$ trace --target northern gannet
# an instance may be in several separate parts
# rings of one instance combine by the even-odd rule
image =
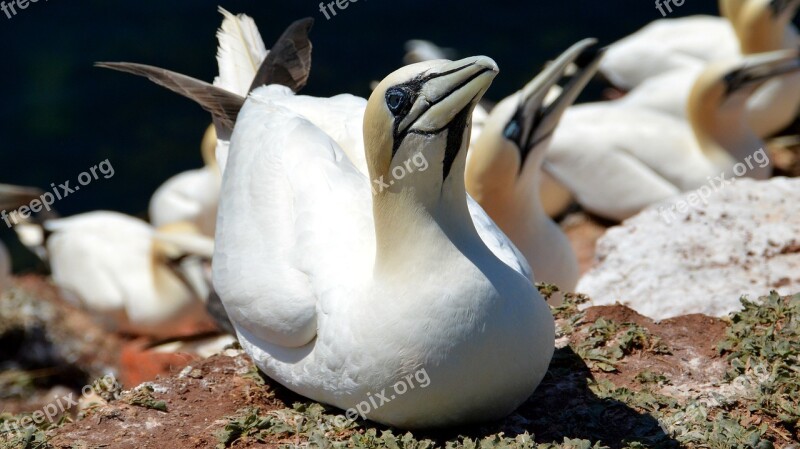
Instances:
[[[573,291],[579,276],[577,259],[566,236],[550,218],[543,207],[540,194],[541,168],[549,144],[562,114],[574,101],[596,72],[601,53],[596,50],[596,40],[588,39],[578,43],[549,65],[522,90],[502,101],[492,110],[482,134],[472,146],[466,168],[466,185],[469,192],[522,252],[531,266],[535,280],[557,285],[564,293]],[[552,87],[559,82],[573,63],[580,65],[563,91],[555,98],[547,99]],[[555,296],[550,299],[557,304],[562,297]]]
[[[22,216],[23,221],[9,219],[21,242],[50,265],[54,282],[70,301],[87,309],[111,328],[134,333],[162,336],[170,336],[174,326],[196,318],[198,311],[202,312],[208,289],[203,281],[204,265],[213,254],[213,240],[202,235],[191,223],[172,224],[158,229],[141,220],[115,212],[92,212],[61,219],[51,210],[42,210],[33,216]],[[0,185],[0,210],[11,211],[20,205],[30,205],[34,211],[34,203],[44,192],[34,188]]]
[[[574,106],[565,113],[547,154],[545,168],[574,193],[578,201],[589,211],[610,219],[621,220],[629,217],[649,205],[673,196],[682,191],[695,190],[721,176],[731,179],[733,167],[763,150],[765,144],[747,125],[746,103],[753,92],[771,78],[799,71],[797,52],[782,51],[774,53],[746,57],[743,62],[711,64],[697,82],[690,97],[689,116],[691,124],[663,113],[607,102]],[[743,173],[750,178],[763,179],[770,175],[770,165],[755,165]]]
[[[544,376],[554,349],[554,324],[550,309],[527,278],[495,257],[479,236],[470,215],[463,177],[470,124],[469,115],[498,72],[495,62],[484,56],[455,61],[433,61],[404,67],[384,79],[369,98],[363,126],[369,177],[360,172],[333,139],[301,116],[262,97],[264,88],[253,91],[238,116],[223,182],[214,259],[214,284],[228,311],[244,348],[266,374],[297,393],[347,410],[386,392],[386,397],[364,414],[371,420],[403,428],[426,428],[498,419],[511,412],[529,397]],[[430,382],[425,386],[397,392],[394,387],[423,371]],[[410,164],[421,157],[430,163],[425,171]],[[386,183],[375,190],[377,179]]]
[[[90,311],[112,329],[144,335],[167,336],[183,323],[195,322],[203,316],[208,291],[203,280],[203,263],[211,258],[214,244],[212,239],[204,236],[190,224],[173,224],[157,229],[145,222],[129,216],[113,212],[98,211],[44,222],[44,228],[49,234],[45,244],[53,279],[68,300]]]
[[[635,33],[609,46],[600,67],[600,71],[615,86],[628,91],[640,85],[648,79],[666,74],[672,71],[689,69],[702,70],[707,63],[729,59],[739,59],[747,46],[747,39],[757,38],[755,34],[739,35],[737,28],[752,26],[752,23],[739,25],[745,10],[771,12],[765,17],[770,32],[776,30],[786,38],[785,46],[768,49],[773,50],[798,46],[797,31],[790,23],[792,15],[783,14],[786,10],[796,9],[795,0],[719,0],[720,10],[727,17],[695,16],[673,19],[662,19],[654,21]],[[757,33],[768,33],[768,28],[761,28]]]
[[[791,22],[800,6],[800,0],[776,2],[769,0],[750,0],[741,7],[735,27],[741,46],[740,52],[727,56],[724,60],[742,60],[745,56],[784,49],[795,49],[800,43],[797,30]],[[800,112],[800,75],[777,78],[766,83],[749,99],[747,107],[748,121],[757,135],[763,138],[769,137],[791,124]],[[696,64],[691,66],[661,74],[647,79],[618,101],[627,105],[662,111],[679,118],[686,118],[688,99],[695,82],[705,69],[706,64]]]

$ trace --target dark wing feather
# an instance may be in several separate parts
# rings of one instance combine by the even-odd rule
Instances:
[[[299,92],[306,84],[310,73],[312,46],[308,36],[314,22],[314,18],[306,18],[294,22],[287,28],[272,48],[264,62],[259,69],[251,86],[250,91],[258,87],[265,85],[277,84],[289,87],[295,92]]]
[[[225,128],[232,130],[245,99],[240,96],[197,79],[161,68],[140,64],[121,62],[117,63],[105,62],[97,62],[95,66],[119,71],[145,77],[157,84],[196,102],[205,110],[212,114],[216,123],[220,124]]]

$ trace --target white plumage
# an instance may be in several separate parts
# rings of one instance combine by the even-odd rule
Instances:
[[[214,85],[243,97],[247,95],[254,78],[259,68],[267,56],[268,52],[258,29],[253,19],[243,14],[235,15],[220,7],[220,12],[224,17],[223,24],[216,34],[219,42],[217,57],[219,69],[219,75],[214,81]]]
[[[180,269],[170,266],[170,259],[187,253],[209,258],[213,250],[213,241],[198,234],[160,232],[141,220],[114,212],[93,212],[67,218],[47,221],[45,227],[51,234],[46,244],[53,279],[67,298],[105,320],[110,327],[120,330],[153,335],[167,335],[182,323],[197,319],[204,310],[203,301],[178,274]]]
[[[654,21],[635,33],[614,43],[608,48],[599,69],[615,86],[627,90],[631,90],[651,78],[676,70],[703,68],[709,62],[728,59],[739,56],[739,43],[731,22],[723,18],[708,16],[694,16],[677,19],[665,19]]]
[[[623,101],[579,105],[567,110],[555,135],[544,167],[572,191],[583,206],[597,215],[621,221],[647,206],[685,191],[697,189],[723,174],[730,180],[734,165],[763,150],[765,144],[747,124],[746,104],[753,92],[765,82],[779,75],[798,71],[798,62],[793,52],[779,52],[765,55],[748,57],[743,62],[712,64],[698,80],[690,98],[689,107],[691,124],[665,114],[646,109],[627,106]],[[771,174],[770,165],[757,165],[746,169],[746,176],[762,180]]]
[[[429,427],[496,418],[507,414],[528,397],[545,373],[553,348],[553,322],[549,310],[528,279],[493,256],[473,226],[463,182],[465,141],[444,182],[444,137],[408,135],[391,155],[392,118],[383,98],[389,86],[411,79],[428,68],[432,74],[461,67],[452,77],[480,73],[477,77],[419,116],[409,126],[420,129],[446,119],[449,123],[463,106],[483,93],[496,66],[485,57],[451,63],[439,62],[401,69],[382,83],[371,98],[364,121],[370,179],[355,166],[338,143],[307,119],[271,101],[267,87],[254,91],[245,104],[235,128],[222,188],[213,281],[236,327],[243,346],[266,373],[297,393],[347,409],[424,368],[431,385],[410,390],[369,413],[370,419],[402,427]],[[373,196],[370,180],[421,151],[429,159],[430,168],[412,173]],[[443,76],[420,87],[431,95],[461,83]]]
[[[679,118],[686,119],[689,96],[696,81],[710,63],[742,61],[745,56],[784,49],[796,49],[800,42],[797,30],[791,22],[797,11],[800,1],[789,2],[777,15],[770,0],[749,0],[738,5],[736,20],[732,23],[723,18],[700,17],[657,21],[635,34],[612,45],[601,63],[601,69],[612,82],[631,91],[619,101],[631,106],[642,107],[664,112]],[[748,101],[747,111],[749,124],[758,136],[769,137],[792,123],[800,111],[800,74],[772,80],[761,87]]]

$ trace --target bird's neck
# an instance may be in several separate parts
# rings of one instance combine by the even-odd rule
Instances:
[[[417,264],[421,260],[429,259],[436,251],[447,251],[454,246],[463,252],[475,247],[484,246],[475,228],[468,208],[463,174],[466,151],[462,151],[454,163],[450,173],[443,183],[439,180],[437,192],[431,192],[424,186],[409,186],[396,191],[392,190],[379,193],[373,197],[374,214],[376,237],[376,271],[396,271],[398,267],[407,264]]]
[[[746,101],[737,107],[725,108],[711,108],[699,106],[693,115],[692,124],[698,143],[705,156],[713,162],[724,165],[732,160],[742,161],[764,146],[764,142],[753,132],[748,123],[745,109]]]

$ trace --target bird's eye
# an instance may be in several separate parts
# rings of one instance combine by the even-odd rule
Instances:
[[[505,138],[517,142],[520,140],[522,131],[517,120],[511,120],[507,125],[503,133]]]
[[[396,115],[403,111],[408,102],[409,96],[404,90],[400,89],[392,89],[386,92],[386,102],[388,106],[392,113]]]

